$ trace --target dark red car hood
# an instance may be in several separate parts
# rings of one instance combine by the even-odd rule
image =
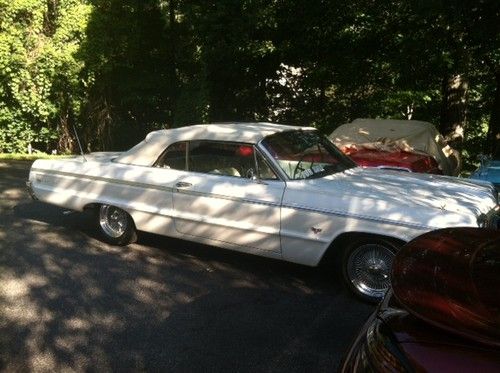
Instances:
[[[417,238],[406,245],[397,255],[393,262],[392,285],[394,295],[401,305],[413,315],[435,326],[473,340],[491,345],[500,346],[500,231],[470,228],[454,228],[431,232]]]
[[[400,150],[388,151],[364,148],[355,149],[351,148],[346,148],[342,150],[353,159],[358,165],[366,167],[390,167],[407,169],[407,170],[415,172],[422,172],[438,174],[442,174],[435,159],[428,155],[417,153],[413,153]]]

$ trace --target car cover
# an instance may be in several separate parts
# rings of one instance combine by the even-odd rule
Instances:
[[[422,121],[408,120],[376,119],[356,119],[353,122],[341,125],[330,134],[330,139],[341,149],[352,147],[385,150],[385,151],[400,150],[411,152],[428,154],[436,160],[443,174],[456,176],[460,171],[461,163],[459,153],[447,145],[443,137],[431,123]]]

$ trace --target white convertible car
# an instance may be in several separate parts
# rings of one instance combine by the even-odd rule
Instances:
[[[104,239],[113,244],[125,245],[134,241],[138,230],[210,244],[216,246],[312,266],[316,266],[326,258],[333,258],[350,289],[367,300],[378,300],[388,287],[392,259],[396,250],[405,242],[425,232],[439,228],[456,226],[489,227],[498,226],[498,196],[492,184],[441,176],[384,171],[358,168],[326,138],[312,128],[262,123],[205,124],[152,132],[140,143],[124,153],[93,153],[62,160],[38,160],[32,165],[28,185],[33,197],[45,202],[76,210],[93,209],[95,213],[97,226]]]

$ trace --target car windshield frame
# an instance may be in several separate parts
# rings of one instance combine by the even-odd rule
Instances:
[[[316,130],[296,129],[298,130],[289,130],[275,133],[266,137],[259,142],[259,145],[272,160],[275,165],[288,180],[303,180],[319,178],[334,174],[343,172],[346,170],[357,167],[356,163],[342,152],[327,138]]]

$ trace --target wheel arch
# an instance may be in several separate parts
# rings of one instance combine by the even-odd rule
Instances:
[[[397,237],[375,233],[358,231],[353,232],[344,232],[340,234],[332,241],[323,254],[318,264],[321,267],[327,265],[329,265],[342,259],[344,249],[348,243],[358,240],[376,239],[389,241],[399,246],[404,245],[407,241]]]
[[[88,211],[90,212],[98,210],[101,206],[106,205],[113,206],[119,208],[124,211],[134,220],[133,214],[129,208],[125,207],[120,204],[115,204],[110,202],[102,201],[95,201],[93,202],[87,203],[87,204],[83,206],[83,211]]]
[[[133,215],[129,210],[124,208],[120,206],[113,205],[113,204],[102,202],[90,202],[92,203],[88,203],[83,207],[83,211],[88,213],[91,214],[98,214],[99,210],[100,207],[104,205],[111,205],[117,207],[121,209],[127,213],[131,219],[132,224],[134,225],[134,229],[137,229],[137,225]]]
[[[91,203],[87,203],[87,204],[83,206],[83,211],[87,211],[91,212],[94,211],[99,208],[99,206],[103,204],[104,203],[93,202]]]

